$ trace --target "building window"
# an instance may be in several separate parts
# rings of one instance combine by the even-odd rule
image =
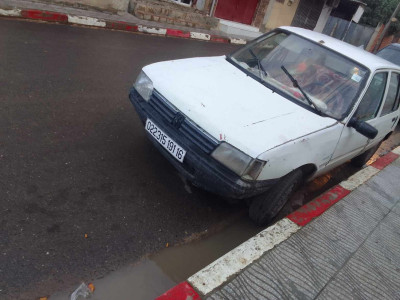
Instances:
[[[187,6],[191,6],[192,2],[192,0],[169,0],[178,4],[179,4]]]
[[[298,5],[295,15],[292,21],[291,26],[300,27],[312,30],[314,29],[317,23],[322,11],[323,6],[325,1],[315,0],[301,0]]]

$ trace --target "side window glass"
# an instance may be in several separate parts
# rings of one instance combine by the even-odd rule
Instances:
[[[388,74],[389,73],[383,72],[375,74],[365,94],[362,99],[356,112],[354,116],[357,120],[362,121],[366,121],[375,118],[379,109],[385,90]]]
[[[387,114],[397,110],[399,106],[399,90],[400,84],[399,86],[400,80],[400,74],[392,73],[389,83],[389,87],[388,92],[382,111],[381,116],[383,116]]]

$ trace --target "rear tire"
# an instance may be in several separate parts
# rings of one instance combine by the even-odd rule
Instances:
[[[265,225],[273,220],[273,219],[281,210],[295,191],[303,181],[303,173],[301,169],[296,169],[280,179],[279,182],[268,191],[258,196],[254,197],[250,205],[249,212],[249,216],[256,224],[261,226]]]
[[[356,167],[360,168],[364,166],[371,158],[379,148],[382,142],[382,141],[377,144],[377,145],[363,153],[357,156],[351,160],[351,164]]]

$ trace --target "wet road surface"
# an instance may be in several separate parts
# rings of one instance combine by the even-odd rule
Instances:
[[[174,170],[145,137],[144,130],[128,98],[129,89],[143,66],[152,62],[188,57],[226,54],[235,49],[233,45],[212,43],[52,24],[0,19],[0,165],[0,224],[1,228],[0,247],[0,298],[30,298],[48,294],[82,280],[99,277],[145,255],[163,249],[168,242],[171,246],[194,234],[204,231],[237,211],[239,207],[232,207],[212,195],[194,189],[190,195]]]
[[[242,242],[259,230],[247,221],[245,204],[229,205],[217,196],[186,186],[176,172],[146,138],[141,124],[127,98],[128,91],[140,69],[145,65],[157,61],[188,57],[226,54],[234,50],[235,46],[52,24],[0,19],[0,219],[0,298],[27,299],[51,294],[78,284],[83,280],[93,280],[137,261],[143,257],[170,246],[159,254],[150,257],[168,278],[162,284],[168,286],[183,279]],[[282,212],[282,216],[358,170],[346,164],[315,180],[300,190]],[[396,134],[381,150],[385,151],[400,141],[400,133]]]

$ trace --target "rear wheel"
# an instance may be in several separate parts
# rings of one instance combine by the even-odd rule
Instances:
[[[282,178],[281,180],[268,191],[265,193],[258,196],[254,197],[250,205],[249,210],[249,215],[252,220],[257,224],[261,226],[266,224],[272,221],[275,216],[279,213],[291,196],[303,181],[303,173],[301,169],[296,169]]]
[[[377,144],[377,145],[363,153],[357,156],[351,160],[351,163],[353,166],[361,168],[363,166],[367,163],[379,148],[382,142],[382,141]]]

